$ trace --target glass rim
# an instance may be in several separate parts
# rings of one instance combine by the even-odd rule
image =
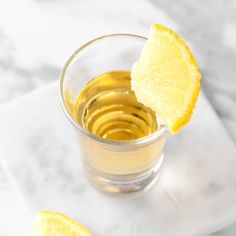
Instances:
[[[85,135],[100,143],[105,143],[103,144],[118,146],[143,145],[150,142],[155,140],[158,139],[164,135],[166,135],[169,133],[167,128],[164,124],[158,130],[153,133],[146,136],[138,139],[128,140],[113,140],[105,139],[99,136],[97,136],[93,134],[86,129],[81,126],[71,115],[67,107],[65,102],[63,90],[65,75],[69,66],[74,58],[84,49],[88,46],[95,42],[106,38],[123,36],[130,37],[147,40],[147,38],[146,37],[134,34],[122,33],[118,33],[114,34],[109,34],[102,36],[96,38],[89,41],[81,46],[76,50],[74,52],[69,58],[64,65],[61,73],[59,79],[59,92],[60,102],[63,110],[66,116],[71,123],[74,127]]]

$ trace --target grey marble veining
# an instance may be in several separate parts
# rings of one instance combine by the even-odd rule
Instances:
[[[205,93],[213,105],[217,113],[220,117],[234,140],[236,143],[236,108],[236,78],[236,46],[235,42],[236,38],[236,5],[234,0],[224,2],[226,1],[212,0],[205,1],[203,0],[198,1],[178,0],[176,1],[166,0],[149,1],[156,7],[162,9],[173,21],[179,25],[179,29],[181,33],[192,45],[203,76],[202,83],[202,87]]]
[[[81,3],[74,0],[68,1],[47,1],[25,0],[20,3],[13,0],[9,0],[7,4],[1,3],[0,44],[1,53],[0,58],[0,102],[2,103],[57,79],[61,68],[68,55],[83,42],[96,36],[112,32],[129,32],[147,35],[149,26],[153,22],[159,22],[167,25],[178,31],[187,41],[191,46],[195,54],[203,75],[202,85],[203,89],[235,141],[236,135],[235,112],[236,80],[235,76],[236,50],[235,42],[236,34],[236,6],[235,1],[210,0],[206,1],[202,0],[196,1],[180,0],[174,1],[168,0],[132,1],[128,2],[103,1],[99,4],[89,1]],[[16,21],[11,20],[14,13]]]
[[[236,224],[233,225],[228,227],[224,229],[222,229],[210,235],[213,236],[234,236],[236,231]]]
[[[228,225],[236,220],[236,158],[236,148],[218,118],[205,98],[203,94],[200,95],[193,119],[183,132],[169,139],[165,151],[166,157],[159,181],[150,191],[133,198],[112,198],[99,193],[87,181],[81,169],[79,146],[71,125],[66,118],[61,109],[56,91],[59,90],[54,82],[51,86],[20,98],[0,108],[0,143],[5,143],[0,149],[0,153],[5,167],[11,175],[15,184],[21,191],[30,212],[29,217],[25,217],[29,223],[28,232],[31,227],[30,223],[35,219],[36,210],[48,209],[65,213],[85,224],[93,231],[95,236],[111,235],[138,236],[154,236],[158,234],[168,236],[188,236],[203,235]],[[15,110],[20,114],[19,119],[15,119],[14,114]],[[101,220],[97,221],[98,214]],[[221,132],[221,136],[216,135]]]
[[[234,141],[236,142],[236,89],[236,11],[236,2],[232,0],[225,1],[221,0],[195,1],[181,0],[173,1],[169,0],[123,1],[80,1],[72,0],[68,1],[60,0],[25,0],[19,1],[9,0],[0,2],[0,103],[4,103],[25,93],[57,80],[63,64],[68,56],[80,45],[90,39],[107,33],[128,32],[147,35],[150,23],[157,22],[164,24],[178,31],[189,43],[195,54],[203,75],[202,86],[205,93],[214,107]],[[12,193],[9,181],[0,168],[0,190],[6,197],[8,192],[10,200]],[[228,231],[220,232],[216,235],[235,235],[233,225]],[[217,190],[214,185],[210,188]]]

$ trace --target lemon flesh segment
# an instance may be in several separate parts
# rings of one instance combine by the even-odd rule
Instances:
[[[141,53],[141,55],[137,62],[134,63],[131,73],[131,85],[132,89],[135,93],[137,98],[140,102],[154,110],[161,119],[167,126],[170,132],[175,133],[184,125],[189,121],[199,93],[201,76],[196,62],[190,50],[184,41],[173,31],[159,24],[152,24],[150,35]]]
[[[37,215],[37,218],[35,226],[33,232],[33,236],[85,236],[92,236],[92,233],[87,229],[79,223],[71,219],[65,215],[61,213],[59,213],[48,211],[39,211]]]

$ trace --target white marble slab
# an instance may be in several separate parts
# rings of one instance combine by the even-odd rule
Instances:
[[[166,147],[166,157],[161,177],[152,190],[140,196],[124,198],[115,198],[107,196],[98,192],[89,185],[81,170],[78,144],[72,127],[64,116],[59,104],[57,86],[54,82],[51,86],[32,93],[0,107],[0,155],[6,168],[21,191],[28,205],[31,216],[29,224],[33,222],[37,209],[49,209],[63,212],[80,221],[92,230],[96,236],[110,235],[137,236],[152,236],[163,235],[167,236],[190,235],[201,235],[213,232],[235,221],[236,217],[236,151],[233,143],[224,129],[220,121],[202,93],[201,95],[193,119],[189,125],[178,135],[170,139]]]
[[[61,69],[67,57],[82,43],[102,34],[124,32],[147,35],[151,23],[158,22],[166,25],[174,29],[184,37],[193,49],[203,75],[202,86],[206,94],[232,138],[236,141],[236,111],[235,107],[236,101],[235,91],[236,83],[235,77],[236,73],[236,49],[235,45],[236,33],[236,0],[220,1],[210,0],[206,1],[202,0],[197,1],[181,0],[176,1],[170,0],[145,0],[141,1],[131,0],[127,1],[123,0],[101,0],[97,1],[89,0],[84,1],[72,0],[9,0],[0,2],[0,47],[1,51],[0,58],[0,103],[5,102],[22,94],[49,83],[53,80],[57,80]],[[1,167],[0,168],[0,212],[0,228],[1,235],[8,236],[14,235],[8,231],[4,225],[18,224],[14,215],[18,216],[21,209],[18,198],[14,198],[10,184],[3,175]],[[236,225],[216,235],[232,236],[236,235]],[[19,205],[19,209],[14,208]]]
[[[0,186],[0,192],[1,190],[0,199],[1,204],[0,209],[0,235],[3,236],[10,236],[17,235],[22,236],[31,235],[31,225],[30,216],[27,205],[22,197],[22,193],[21,195],[17,189],[18,188],[14,188],[15,186],[10,184],[10,181],[6,182],[8,183],[6,187]]]

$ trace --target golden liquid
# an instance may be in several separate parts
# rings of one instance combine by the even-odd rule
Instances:
[[[80,92],[77,99],[75,107],[75,118],[81,125],[83,127],[95,135],[108,139],[117,140],[129,140],[141,138],[150,134],[156,131],[158,127],[155,114],[153,111],[137,101],[134,93],[131,89],[130,82],[130,71],[111,71],[98,76],[91,80]]]

